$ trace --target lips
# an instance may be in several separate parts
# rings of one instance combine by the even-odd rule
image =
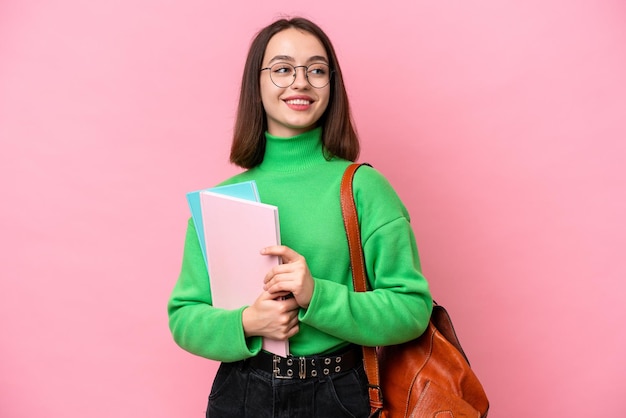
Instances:
[[[296,108],[308,107],[309,106],[314,102],[314,100],[307,96],[291,96],[284,99],[283,100],[289,107]]]

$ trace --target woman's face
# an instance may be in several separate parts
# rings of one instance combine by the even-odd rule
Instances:
[[[269,69],[260,72],[260,88],[262,102],[266,113],[268,130],[270,134],[281,137],[291,137],[315,128],[328,105],[330,94],[330,84],[320,88],[313,88],[307,80],[304,67],[296,68],[296,78],[292,85],[284,88],[278,87],[272,82]],[[313,34],[293,28],[289,28],[274,35],[270,40],[266,48],[262,68],[266,68],[278,63],[290,64],[295,67],[321,63],[328,64],[328,57],[322,44]]]

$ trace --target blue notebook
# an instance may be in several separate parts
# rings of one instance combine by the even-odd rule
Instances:
[[[204,234],[204,227],[202,218],[200,193],[206,190],[246,200],[260,202],[260,199],[255,181],[247,181],[228,185],[188,192],[186,196],[188,203],[199,240],[205,262],[208,269],[205,237]]]

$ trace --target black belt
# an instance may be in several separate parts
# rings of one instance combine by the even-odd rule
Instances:
[[[275,378],[286,379],[304,379],[321,377],[340,373],[354,368],[358,365],[362,363],[362,348],[359,346],[351,345],[348,349],[335,353],[317,356],[294,356],[282,357],[263,351],[261,351],[258,355],[247,360],[248,364],[252,367],[261,370],[272,373]]]

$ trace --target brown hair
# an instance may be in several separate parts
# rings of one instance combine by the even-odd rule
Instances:
[[[308,32],[317,37],[324,47],[328,56],[330,68],[334,71],[331,81],[331,89],[329,103],[319,122],[322,127],[322,140],[327,160],[335,156],[354,162],[359,154],[359,141],[353,124],[347,95],[340,67],[331,41],[321,28],[306,18],[281,19],[260,30],[250,46],[243,74],[230,157],[231,162],[243,168],[253,168],[262,162],[265,150],[267,123],[265,111],[261,101],[259,73],[266,48],[271,38],[277,33],[289,28],[295,28]]]

